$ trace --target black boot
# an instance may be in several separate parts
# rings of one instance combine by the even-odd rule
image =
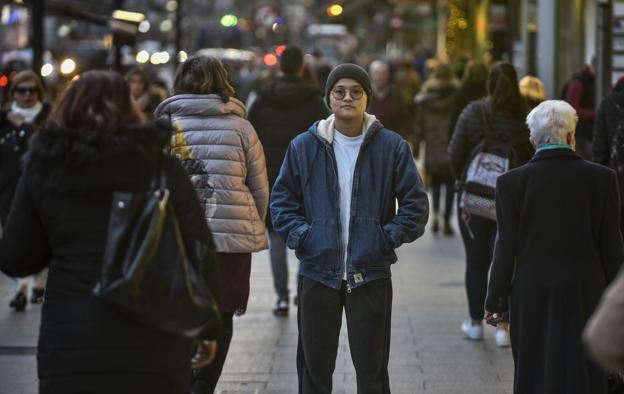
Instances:
[[[21,291],[19,291],[16,295],[10,302],[10,307],[15,309],[16,311],[17,312],[24,311],[27,304],[27,298],[25,294]]]

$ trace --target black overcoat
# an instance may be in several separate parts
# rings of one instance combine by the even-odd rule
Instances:
[[[614,277],[624,257],[624,252],[619,225],[619,195],[614,172],[607,168],[584,160],[568,148],[540,151],[529,163],[498,177],[496,195],[498,232],[486,304],[488,312],[507,312],[509,296],[511,300],[510,322],[512,349],[515,365],[514,394],[606,394],[606,378],[604,373],[588,359],[581,342],[583,327],[594,310],[605,287]]]
[[[153,126],[135,126],[113,131],[108,136],[93,138],[78,130],[44,129],[31,140],[24,171],[0,246],[0,270],[11,276],[28,276],[49,266],[49,274],[43,307],[37,356],[40,393],[159,393],[176,394],[187,392],[190,379],[191,340],[162,332],[135,322],[112,306],[103,303],[92,296],[92,291],[100,276],[113,191],[147,191],[159,153],[170,136],[169,130]],[[168,178],[172,202],[185,240],[203,240],[212,247],[211,235],[204,221],[197,195],[184,170],[175,158],[167,157],[162,163]],[[213,259],[206,259],[204,270],[214,295],[219,296]],[[211,333],[205,333],[205,339],[215,336]]]

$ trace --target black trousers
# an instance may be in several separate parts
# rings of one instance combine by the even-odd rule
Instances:
[[[444,184],[445,194],[445,202],[443,218],[447,223],[450,219],[452,213],[454,196],[455,192],[455,179],[452,177],[446,178],[433,175],[432,178],[432,190],[433,208],[433,212],[440,212],[440,208],[441,188]]]
[[[348,292],[344,281],[340,290],[333,289],[307,278],[300,277],[298,289],[298,317],[299,339],[297,362],[300,394],[330,394],[332,390],[332,377],[335,367],[343,309],[346,315],[350,351],[356,372],[358,394],[390,394],[388,370],[391,328],[392,285],[390,278],[376,280]]]
[[[202,368],[193,371],[191,394],[213,394],[221,374],[224,365],[231,341],[233,332],[233,313],[222,313],[222,320],[223,328],[222,335],[217,342],[217,353],[214,361],[210,364]]]

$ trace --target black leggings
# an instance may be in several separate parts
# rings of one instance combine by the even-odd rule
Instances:
[[[223,328],[222,335],[218,340],[217,353],[213,362],[207,366],[193,371],[191,394],[213,394],[221,374],[224,365],[231,341],[233,332],[233,313],[222,313],[222,326]]]
[[[475,216],[471,216],[467,224],[461,216],[461,211],[458,206],[458,218],[460,230],[465,248],[466,258],[466,272],[465,277],[466,289],[469,307],[470,317],[475,320],[482,320],[484,317],[484,306],[487,293],[488,280],[488,276],[493,254],[493,248],[497,230],[497,226],[495,221]]]

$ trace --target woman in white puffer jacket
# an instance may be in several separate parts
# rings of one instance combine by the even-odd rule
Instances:
[[[174,95],[160,104],[155,111],[155,118],[169,117],[175,129],[171,143],[171,153],[180,159],[197,191],[204,210],[204,215],[213,235],[222,284],[221,299],[224,332],[218,343],[217,355],[214,363],[194,373],[193,394],[212,393],[220,376],[232,336],[232,318],[245,312],[249,295],[249,284],[252,252],[268,249],[264,220],[267,212],[269,191],[264,152],[253,127],[245,118],[245,105],[233,97],[234,90],[228,82],[226,69],[218,59],[211,57],[192,57],[179,67],[174,82]]]

